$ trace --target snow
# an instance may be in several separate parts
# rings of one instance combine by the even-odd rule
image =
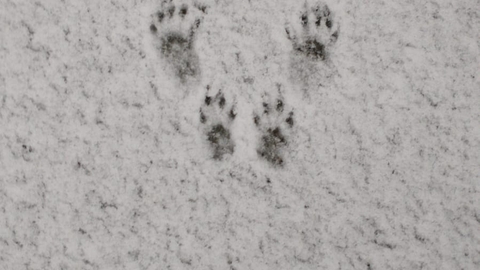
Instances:
[[[480,269],[480,113],[479,4],[474,0],[402,1],[398,2],[370,1],[177,1],[163,4],[159,1],[2,1],[0,13],[0,234],[0,269]],[[215,146],[208,134],[217,123],[229,130],[221,145],[234,144],[234,150],[214,159]],[[193,44],[191,48],[180,42],[172,44],[172,58],[162,54],[162,39],[174,31]],[[326,59],[305,56],[306,42],[315,38],[325,45]],[[333,27],[314,26],[316,5],[329,8]],[[219,98],[209,105],[205,96],[215,98],[220,91],[224,95],[226,107],[220,107]],[[191,40],[186,37],[198,18],[200,23]],[[189,7],[184,19],[177,14],[183,3]],[[309,32],[301,24],[302,15],[307,13]],[[162,22],[155,21],[160,10],[167,14]],[[176,6],[175,16],[168,17],[168,7]],[[337,41],[329,41],[335,31],[339,31]],[[199,110],[205,111],[206,121],[202,123]],[[271,160],[260,154],[268,149]],[[293,126],[286,121],[293,112]],[[234,108],[235,118],[229,117],[230,108]],[[282,135],[272,135],[278,126]],[[296,37],[289,39],[286,28]],[[153,21],[158,31],[150,31]]]

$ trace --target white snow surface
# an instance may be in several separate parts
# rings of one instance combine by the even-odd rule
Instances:
[[[0,0],[0,219],[0,269],[442,269],[480,269],[480,4],[478,0],[398,1],[366,0],[362,1],[222,0],[176,1],[169,4],[179,8],[183,3],[190,8],[184,20],[174,17],[159,26],[157,35],[148,30],[157,13],[165,8],[160,1],[26,1]],[[327,58],[315,61],[297,52],[285,32],[286,27],[305,40],[310,35],[299,22],[303,12],[319,4],[328,5],[339,40],[326,46]],[[159,51],[159,36],[172,31],[187,33],[196,19],[202,21],[193,38],[193,51],[198,57],[198,74],[183,82],[176,77],[171,65]],[[278,150],[284,162],[280,167],[259,156],[258,149],[266,130],[280,126],[287,143]],[[216,160],[208,136],[210,121],[226,123],[234,146],[234,152]],[[199,120],[206,96],[215,97],[220,91],[237,116],[229,120],[225,109],[209,110],[207,124]],[[284,111],[264,115],[263,103],[274,104],[282,99]],[[283,120],[293,111],[294,125],[290,129]],[[325,41],[331,30],[319,27],[318,34]],[[259,114],[259,127],[252,119]],[[205,13],[194,6],[206,6]]]

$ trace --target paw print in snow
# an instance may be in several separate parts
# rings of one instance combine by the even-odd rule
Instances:
[[[263,111],[261,114],[256,114],[253,119],[255,125],[260,132],[261,135],[259,144],[257,148],[257,153],[259,156],[275,166],[283,166],[284,162],[282,155],[283,148],[288,145],[289,134],[294,125],[294,115],[292,110],[287,113],[284,103],[281,99],[278,99],[275,104],[262,103]]]
[[[287,36],[292,43],[295,52],[305,56],[320,60],[325,60],[328,55],[328,49],[335,43],[338,38],[339,27],[333,20],[333,15],[327,5],[320,1],[319,1],[310,8],[306,3],[304,9],[298,20],[287,25],[286,30]]]
[[[236,116],[234,105],[227,105],[227,101],[223,93],[220,90],[214,97],[206,96],[203,104],[200,109],[200,122],[204,127],[207,139],[213,151],[213,158],[216,160],[222,160],[227,155],[233,154],[235,147],[231,137],[231,126]]]
[[[176,76],[184,83],[189,76],[195,78],[200,74],[199,65],[199,59],[194,47],[195,36],[201,23],[201,14],[205,12],[205,7],[198,7],[193,8],[186,4],[176,5],[170,1],[164,1],[161,6],[160,10],[152,16],[152,22],[150,26],[150,32],[154,37],[155,47],[162,57],[164,57],[173,69]]]

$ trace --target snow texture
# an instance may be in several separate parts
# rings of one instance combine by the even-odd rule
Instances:
[[[224,0],[26,1],[0,0],[0,225],[0,269],[366,269],[480,269],[480,3],[476,0],[391,1],[315,0]]]

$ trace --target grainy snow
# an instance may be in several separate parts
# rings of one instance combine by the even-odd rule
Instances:
[[[477,0],[415,1],[265,1],[152,1],[0,1],[0,26],[0,269],[417,269],[480,269],[480,6]]]

